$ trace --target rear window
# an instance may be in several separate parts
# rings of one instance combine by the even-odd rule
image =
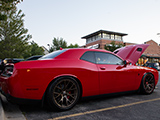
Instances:
[[[66,51],[67,50],[59,50],[55,51],[46,55],[45,55],[42,57],[37,60],[43,60],[52,59],[56,57]]]
[[[90,62],[95,63],[95,59],[94,52],[90,51],[89,51],[85,53],[84,53],[80,59],[83,60]]]

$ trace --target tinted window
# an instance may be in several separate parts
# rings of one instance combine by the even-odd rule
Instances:
[[[94,63],[95,63],[95,61],[94,52],[90,51],[89,51],[85,53],[84,53],[80,59]]]
[[[96,59],[96,63],[99,64],[109,64],[122,65],[123,63],[123,61],[121,59],[114,55],[109,53],[97,52],[95,53]]]
[[[45,55],[42,57],[37,60],[51,59],[52,59],[56,57],[62,53],[66,51],[67,50],[57,50],[59,51],[55,51],[46,55]]]

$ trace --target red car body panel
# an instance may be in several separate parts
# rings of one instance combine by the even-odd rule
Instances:
[[[47,60],[25,61],[17,63],[14,66],[13,74],[9,77],[1,76],[0,79],[0,88],[4,93],[16,98],[29,99],[41,100],[48,87],[51,82],[60,77],[69,76],[73,77],[78,80],[82,89],[82,97],[89,96],[104,94],[111,93],[128,91],[137,90],[140,86],[143,75],[148,72],[153,74],[155,78],[155,85],[158,81],[158,74],[157,70],[152,69],[138,66],[130,65],[125,66],[123,65],[101,64],[94,63],[83,60],[81,58],[87,51],[98,52],[104,53],[111,54],[115,56],[120,59],[125,60],[111,52],[103,50],[91,49],[68,49],[53,59]]]

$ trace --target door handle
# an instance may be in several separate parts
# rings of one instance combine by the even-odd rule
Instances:
[[[107,68],[104,67],[100,67],[101,70],[105,70]]]

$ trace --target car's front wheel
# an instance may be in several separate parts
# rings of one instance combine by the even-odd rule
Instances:
[[[154,76],[150,73],[146,73],[143,77],[141,83],[140,89],[141,93],[146,94],[150,94],[154,91],[155,85],[155,81]]]
[[[48,91],[47,92],[47,100],[50,106],[50,107],[55,108],[58,110],[62,111],[70,109],[75,106],[75,105],[78,101],[80,97],[80,88],[78,83],[75,79],[71,78],[61,78],[56,80],[52,83],[51,84],[49,87]]]

